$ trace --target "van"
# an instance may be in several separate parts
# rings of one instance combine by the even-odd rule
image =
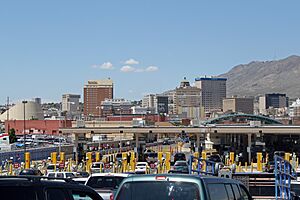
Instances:
[[[167,200],[171,199],[182,200],[247,200],[252,200],[250,193],[244,185],[238,181],[230,179],[205,176],[170,174],[150,174],[152,175],[135,176],[131,176],[124,179],[119,188],[115,196],[115,200],[131,200],[135,199],[158,200]]]

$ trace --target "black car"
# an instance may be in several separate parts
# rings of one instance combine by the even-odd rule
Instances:
[[[174,163],[177,161],[186,161],[186,157],[184,153],[176,153],[174,156]]]
[[[80,172],[76,172],[76,175],[77,177],[81,177],[85,178],[90,176],[91,175],[87,172],[83,171],[78,171]]]
[[[104,200],[94,190],[89,187],[67,179],[50,179],[46,177],[28,176],[0,176],[0,187],[1,199],[20,200],[62,200],[71,199],[69,200],[77,199],[81,199]]]
[[[35,169],[32,168],[28,169],[23,169],[19,174],[19,175],[23,175],[36,176],[43,176],[43,174],[39,169]]]

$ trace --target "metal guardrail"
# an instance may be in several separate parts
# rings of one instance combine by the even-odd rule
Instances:
[[[274,157],[275,164],[274,168],[275,180],[275,194],[276,200],[279,199],[291,199],[291,179],[296,179],[293,169],[291,165],[288,161],[283,158],[276,155]]]

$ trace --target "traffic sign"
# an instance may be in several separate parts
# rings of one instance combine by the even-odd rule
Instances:
[[[65,164],[63,162],[59,164],[59,168],[64,168]]]
[[[14,163],[14,168],[19,168],[20,167],[20,163]]]

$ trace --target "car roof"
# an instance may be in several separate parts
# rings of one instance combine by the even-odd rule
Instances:
[[[118,173],[95,173],[91,174],[91,177],[106,177],[104,176],[111,177],[128,177],[129,175],[130,174]]]
[[[78,185],[80,184],[70,179],[46,178],[48,177],[40,176],[3,176],[1,177],[0,178],[0,187],[7,186],[25,186],[23,187],[30,186],[38,186],[36,187],[43,186],[51,186],[67,188],[81,189],[88,190],[92,190],[90,188],[83,185]]]
[[[137,162],[137,164],[149,164],[146,162]]]
[[[239,182],[233,179],[229,179],[217,177],[201,175],[202,176],[197,175],[183,174],[147,174],[145,175],[133,175],[124,180],[126,181],[124,182],[141,181],[156,181],[157,179],[157,177],[165,177],[169,180],[172,181],[180,181],[191,182],[195,182],[199,183],[202,179],[203,182],[210,183],[239,183]]]

